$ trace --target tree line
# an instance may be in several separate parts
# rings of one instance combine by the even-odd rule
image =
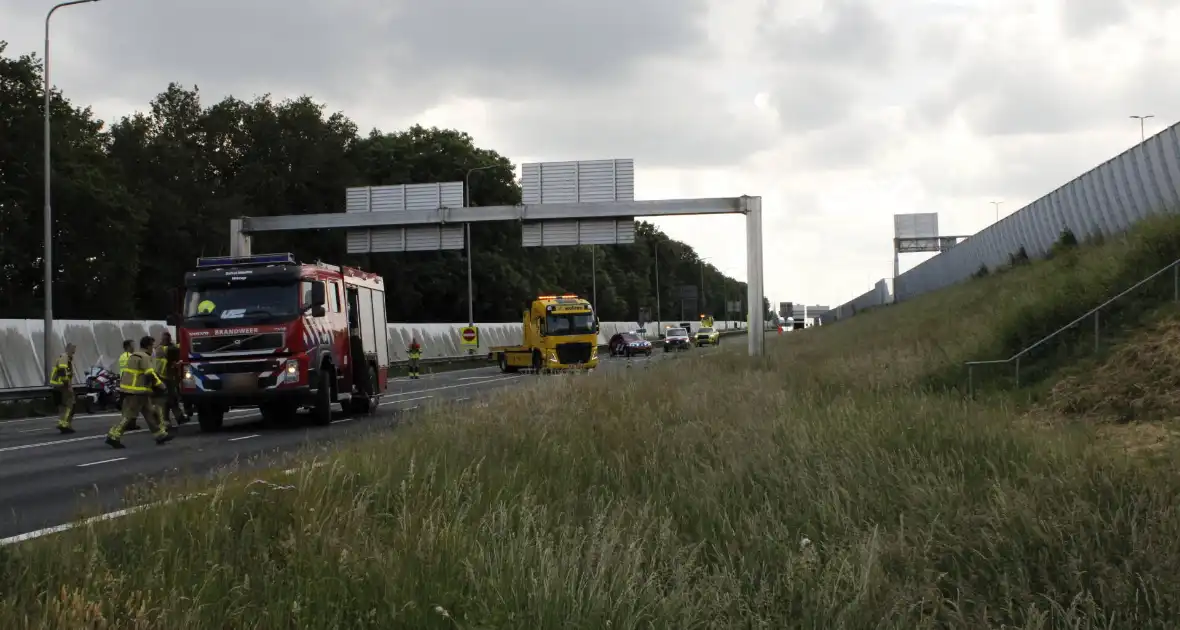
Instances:
[[[471,205],[518,204],[522,198],[513,163],[496,151],[476,146],[471,136],[458,130],[414,126],[404,131],[360,133],[356,124],[339,112],[328,112],[309,96],[276,102],[266,95],[247,102],[230,96],[206,106],[197,89],[170,83],[147,108],[108,125],[55,90],[51,94],[54,313],[59,319],[158,319],[175,309],[175,291],[199,256],[228,254],[229,220],[236,217],[343,212],[346,187],[463,180],[470,168],[492,166],[471,175]],[[471,227],[476,321],[513,321],[536,294],[561,291],[589,297],[596,279],[598,312],[603,320],[634,321],[644,307],[656,316],[656,258],[658,254],[660,300],[665,321],[681,317],[680,286],[701,284],[700,259],[693,249],[642,221],[633,246],[523,248],[518,224],[478,222]],[[0,318],[38,318],[43,310],[43,93],[40,61],[34,55],[8,56],[0,40],[0,284]],[[318,259],[361,267],[384,275],[389,287],[387,311],[390,321],[455,322],[467,320],[467,266],[462,251],[347,255],[343,230],[261,234],[255,237],[255,252],[293,252],[302,259]],[[699,309],[722,319],[727,301],[745,300],[745,285],[704,264],[704,299]],[[592,255],[596,255],[597,278],[592,278]]]

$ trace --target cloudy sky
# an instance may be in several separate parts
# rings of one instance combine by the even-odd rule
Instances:
[[[995,220],[994,199],[1006,215],[1140,141],[1134,114],[1153,114],[1146,131],[1154,134],[1180,117],[1180,2],[1169,0],[583,0],[104,0],[59,11],[53,22],[54,83],[107,120],[141,108],[171,80],[198,85],[209,103],[225,94],[292,96],[309,93],[367,128],[397,129],[415,122],[460,128],[517,162],[628,157],[636,159],[638,199],[754,195],[763,196],[767,291],[771,300],[837,305],[891,274],[892,214],[938,211],[943,234],[971,234]],[[657,221],[670,235],[688,242],[728,274],[745,280],[744,218],[692,217]],[[11,54],[40,50],[43,15],[53,0],[0,0],[0,23]],[[906,255],[902,270],[921,262],[920,255]]]

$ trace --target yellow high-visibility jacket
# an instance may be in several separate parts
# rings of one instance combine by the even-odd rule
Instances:
[[[162,381],[155,371],[152,358],[141,350],[134,352],[129,358],[126,366],[120,373],[120,390],[126,394],[149,394],[155,389],[163,386]]]

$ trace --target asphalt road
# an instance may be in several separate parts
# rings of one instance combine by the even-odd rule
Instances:
[[[69,522],[83,514],[93,515],[123,508],[126,490],[146,477],[157,479],[188,475],[208,475],[228,466],[276,466],[292,454],[308,446],[329,447],[338,440],[357,437],[364,429],[393,428],[400,417],[427,403],[473,404],[477,398],[538,376],[530,374],[501,374],[496,366],[426,375],[419,380],[395,379],[374,416],[338,417],[330,426],[311,426],[305,412],[281,426],[264,426],[256,410],[231,411],[220,433],[200,433],[195,421],[182,425],[174,441],[157,446],[140,418],[141,429],[124,435],[125,449],[115,450],[103,444],[104,435],[117,418],[112,414],[81,415],[75,418],[76,434],[62,435],[55,429],[55,418],[35,418],[0,421],[0,540]],[[651,358],[635,358],[633,366],[677,356],[688,357],[712,351],[708,349],[668,355],[657,350]],[[621,369],[626,360],[604,358],[598,370]]]

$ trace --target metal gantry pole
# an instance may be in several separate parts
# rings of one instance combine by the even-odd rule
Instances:
[[[763,307],[763,253],[761,197],[743,197],[746,205],[747,258],[747,308],[749,315],[748,350],[750,356],[765,356],[765,313]]]
[[[45,384],[49,384],[53,367],[52,345],[53,329],[52,281],[53,271],[52,248],[51,163],[51,106],[50,53],[50,19],[56,10],[68,6],[98,1],[99,0],[72,0],[54,5],[47,13],[45,18],[43,71],[44,87],[44,162],[43,166],[44,192],[44,208],[43,212],[44,232],[44,246],[43,259],[44,281],[43,364]]]

